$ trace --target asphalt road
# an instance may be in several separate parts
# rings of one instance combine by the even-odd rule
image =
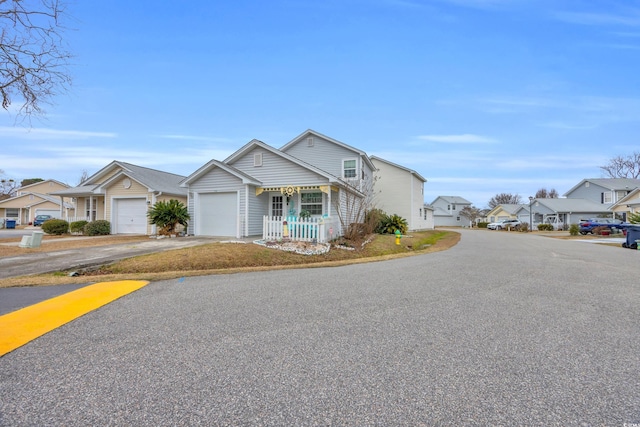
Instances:
[[[640,251],[521,234],[463,230],[462,241],[450,251],[362,265],[225,275],[156,282],[72,322],[0,358],[0,426],[31,425],[280,425],[425,425],[621,426],[640,422]]]

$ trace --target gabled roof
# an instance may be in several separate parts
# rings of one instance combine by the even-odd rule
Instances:
[[[533,200],[533,204],[538,203],[557,213],[565,213],[574,212],[578,213],[582,212],[587,213],[595,213],[608,212],[608,208],[601,204],[588,199],[572,198],[538,198]]]
[[[89,195],[100,190],[101,185],[111,180],[103,180],[109,173],[118,168],[122,170],[121,175],[125,175],[147,187],[152,191],[157,191],[170,194],[177,194],[182,195],[186,194],[186,190],[179,186],[180,182],[186,177],[184,176],[175,174],[135,165],[125,162],[115,160],[84,181],[79,186],[65,190],[50,193],[56,195]]]
[[[469,201],[459,196],[437,196],[432,203],[431,201],[432,206],[438,199],[442,199],[448,203],[455,204],[466,204],[470,205],[473,204]]]
[[[566,196],[587,182],[600,186],[611,191],[622,190],[631,190],[640,187],[640,179],[626,178],[591,178],[589,179],[584,179],[577,184],[577,185],[573,187],[562,196]]]
[[[616,207],[623,205],[636,205],[640,204],[640,187],[633,190],[628,194],[617,202],[611,205],[609,209],[613,209]]]
[[[23,204],[25,208],[37,205],[38,204],[46,202],[50,202],[60,206],[61,201],[60,198],[49,194],[45,194],[32,192],[26,192],[22,194],[0,201],[0,205],[7,203],[7,204],[23,198],[27,198],[30,196],[34,196],[38,198],[37,200],[35,199],[29,203]],[[67,208],[71,208],[74,206],[65,202],[64,207]]]
[[[181,181],[180,186],[183,187],[187,187],[192,182],[196,180],[214,168],[217,167],[237,177],[242,180],[243,184],[249,184],[259,186],[263,183],[242,171],[228,164],[216,160],[212,160]]]
[[[18,192],[26,190],[29,191],[28,189],[33,186],[40,185],[47,182],[52,182],[68,188],[70,187],[69,185],[53,179],[49,179],[45,180],[34,183],[24,186],[17,188],[16,191]]]
[[[274,154],[290,161],[314,172],[326,178],[331,182],[343,185],[344,183],[342,180],[334,175],[320,169],[295,157],[273,147],[257,139],[251,141],[224,160],[224,164],[228,165],[237,160],[256,147],[262,148]]]
[[[375,167],[366,153],[366,152],[322,134],[311,129],[308,129],[302,133],[280,148],[280,150],[284,152],[290,147],[310,136],[315,136],[326,140],[344,148],[353,152],[361,156],[371,169],[375,169]]]
[[[415,176],[420,180],[423,182],[427,182],[427,180],[418,173],[415,171],[400,165],[394,163],[379,157],[373,155],[369,157],[373,163],[374,159],[375,161],[379,161],[390,165],[395,167],[406,171]]]

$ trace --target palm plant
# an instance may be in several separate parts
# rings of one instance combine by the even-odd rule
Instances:
[[[154,204],[147,214],[150,223],[160,228],[158,233],[162,235],[170,235],[176,233],[176,228],[179,224],[186,228],[190,217],[187,207],[181,202],[177,200],[172,199],[168,201],[159,201]]]

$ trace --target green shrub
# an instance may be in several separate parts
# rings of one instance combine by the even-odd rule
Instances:
[[[571,236],[577,236],[579,233],[579,225],[577,224],[571,224],[569,228],[569,232]]]
[[[538,224],[537,227],[539,231],[553,231],[554,229],[554,228],[552,224]]]
[[[86,224],[88,224],[88,221],[84,220],[79,221],[71,222],[69,225],[70,232],[75,233],[82,233]]]
[[[396,230],[399,230],[402,234],[406,234],[408,227],[407,220],[395,214],[394,215],[386,216],[381,220],[380,229],[380,234],[394,234]]]
[[[88,236],[105,235],[109,235],[111,231],[110,228],[110,222],[105,220],[95,220],[97,221],[90,222],[85,225],[83,234]]]
[[[42,231],[48,234],[61,235],[67,233],[69,229],[69,224],[67,221],[60,219],[52,219],[45,221],[42,225]]]
[[[147,215],[149,219],[149,223],[161,228],[160,229],[157,234],[166,235],[175,234],[177,225],[179,224],[186,228],[188,225],[188,221],[190,218],[187,207],[181,202],[174,199],[167,201],[159,201],[154,204],[152,208],[148,211]]]
[[[638,213],[631,213],[629,214],[627,219],[629,223],[636,224],[640,224],[640,212],[636,212]]]
[[[488,224],[490,223],[486,222],[478,222],[477,225],[478,228],[484,228],[486,229]]]

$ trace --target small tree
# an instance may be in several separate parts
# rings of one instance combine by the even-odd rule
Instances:
[[[167,201],[159,201],[154,204],[147,214],[150,224],[160,227],[159,234],[164,235],[170,235],[175,233],[177,225],[179,224],[186,228],[190,217],[187,207],[181,202],[174,199]]]
[[[628,216],[628,222],[634,224],[640,224],[640,212],[636,212],[638,213],[630,213]]]
[[[473,206],[465,206],[464,208],[459,211],[460,215],[468,219],[471,223],[475,223],[477,219],[482,217],[481,211],[480,209]]]
[[[557,190],[552,188],[553,189],[548,190],[545,188],[541,188],[535,193],[535,198],[541,198],[539,199],[548,198],[558,198],[559,196]]]
[[[504,204],[521,204],[521,196],[517,194],[505,193],[500,193],[491,198],[488,203],[488,206],[492,209],[499,205]]]

